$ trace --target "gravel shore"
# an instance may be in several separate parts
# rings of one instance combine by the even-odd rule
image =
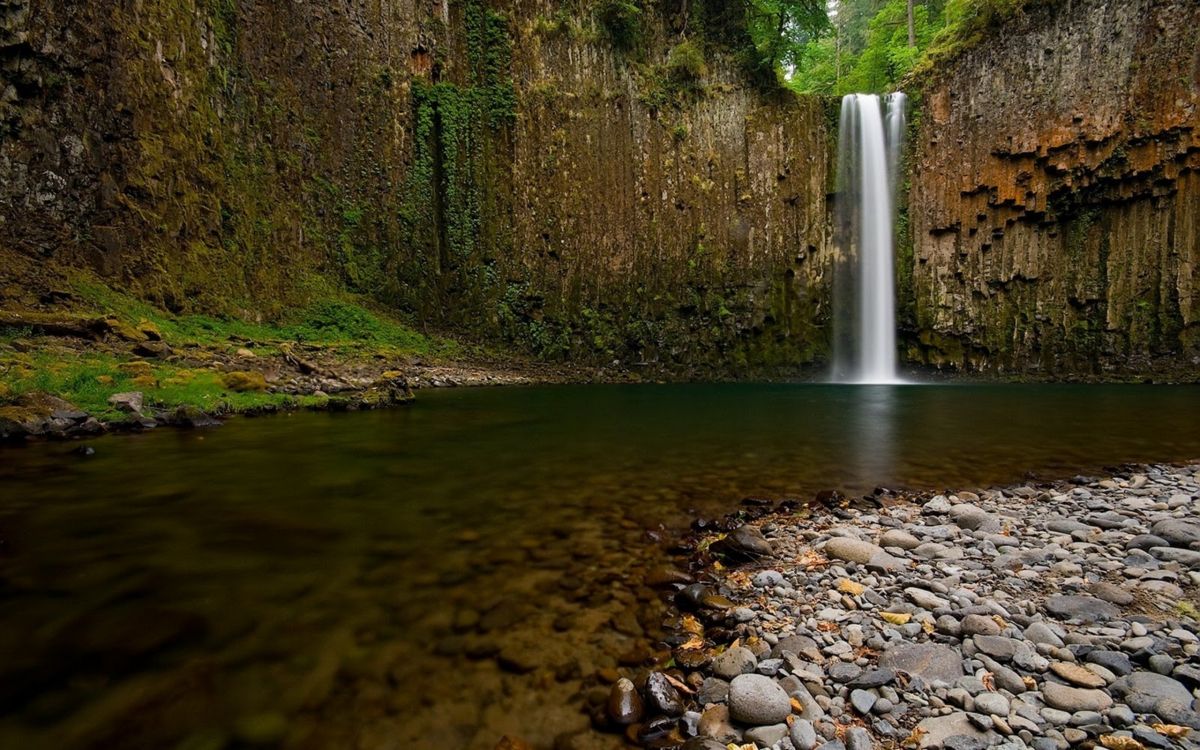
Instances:
[[[679,610],[671,668],[614,682],[605,705],[606,721],[643,746],[714,750],[729,747],[846,750],[902,746],[972,750],[989,746],[1054,750],[1097,744],[1112,750],[1200,746],[1192,737],[1200,725],[1195,698],[1200,687],[1200,625],[1194,595],[1200,582],[1200,465],[1183,467],[1149,466],[1101,480],[935,495],[876,495],[871,507],[853,511],[837,501],[810,516],[786,508],[696,539],[696,581],[673,594]]]

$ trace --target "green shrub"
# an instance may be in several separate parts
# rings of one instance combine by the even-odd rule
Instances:
[[[693,82],[704,77],[708,71],[702,48],[692,40],[686,40],[672,47],[668,55],[667,69],[670,76],[677,81],[686,82]]]
[[[642,36],[642,10],[637,0],[600,0],[595,11],[596,17],[611,42],[617,49],[627,52],[639,47]]]

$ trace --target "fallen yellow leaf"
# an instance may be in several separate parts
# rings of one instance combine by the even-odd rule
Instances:
[[[1132,737],[1113,735],[1100,736],[1100,743],[1106,748],[1110,750],[1144,750],[1142,743]]]
[[[1164,724],[1159,723],[1150,725],[1154,730],[1165,736],[1172,738],[1184,737],[1190,733],[1190,728],[1185,726]]]
[[[839,580],[837,587],[839,591],[855,596],[861,595],[865,591],[867,587],[863,584],[844,578]]]
[[[907,624],[911,619],[911,614],[903,613],[898,613],[884,612],[880,614],[883,619],[890,623],[897,625]]]

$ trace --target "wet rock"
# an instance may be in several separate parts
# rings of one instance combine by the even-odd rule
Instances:
[[[644,704],[632,681],[626,678],[621,678],[613,686],[610,692],[607,704],[607,716],[616,724],[625,726],[633,724],[641,720],[644,714]]]
[[[741,561],[750,561],[771,556],[773,552],[770,542],[766,540],[759,528],[748,524],[743,524],[710,547],[713,552],[731,559]]]
[[[653,711],[672,717],[677,717],[683,714],[685,707],[679,692],[669,681],[664,673],[654,672],[648,676],[646,684],[646,695],[649,705]]]
[[[790,699],[786,692],[771,678],[755,674],[744,674],[734,678],[730,685],[729,703],[730,715],[734,720],[753,725],[769,725],[783,722],[791,713]]]

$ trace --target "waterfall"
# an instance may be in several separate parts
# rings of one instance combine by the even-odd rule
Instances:
[[[841,109],[838,157],[837,236],[838,255],[835,278],[834,379],[840,382],[883,383],[899,382],[896,371],[895,312],[894,214],[905,122],[905,94],[893,93],[881,100],[878,95],[856,94],[844,96]]]

